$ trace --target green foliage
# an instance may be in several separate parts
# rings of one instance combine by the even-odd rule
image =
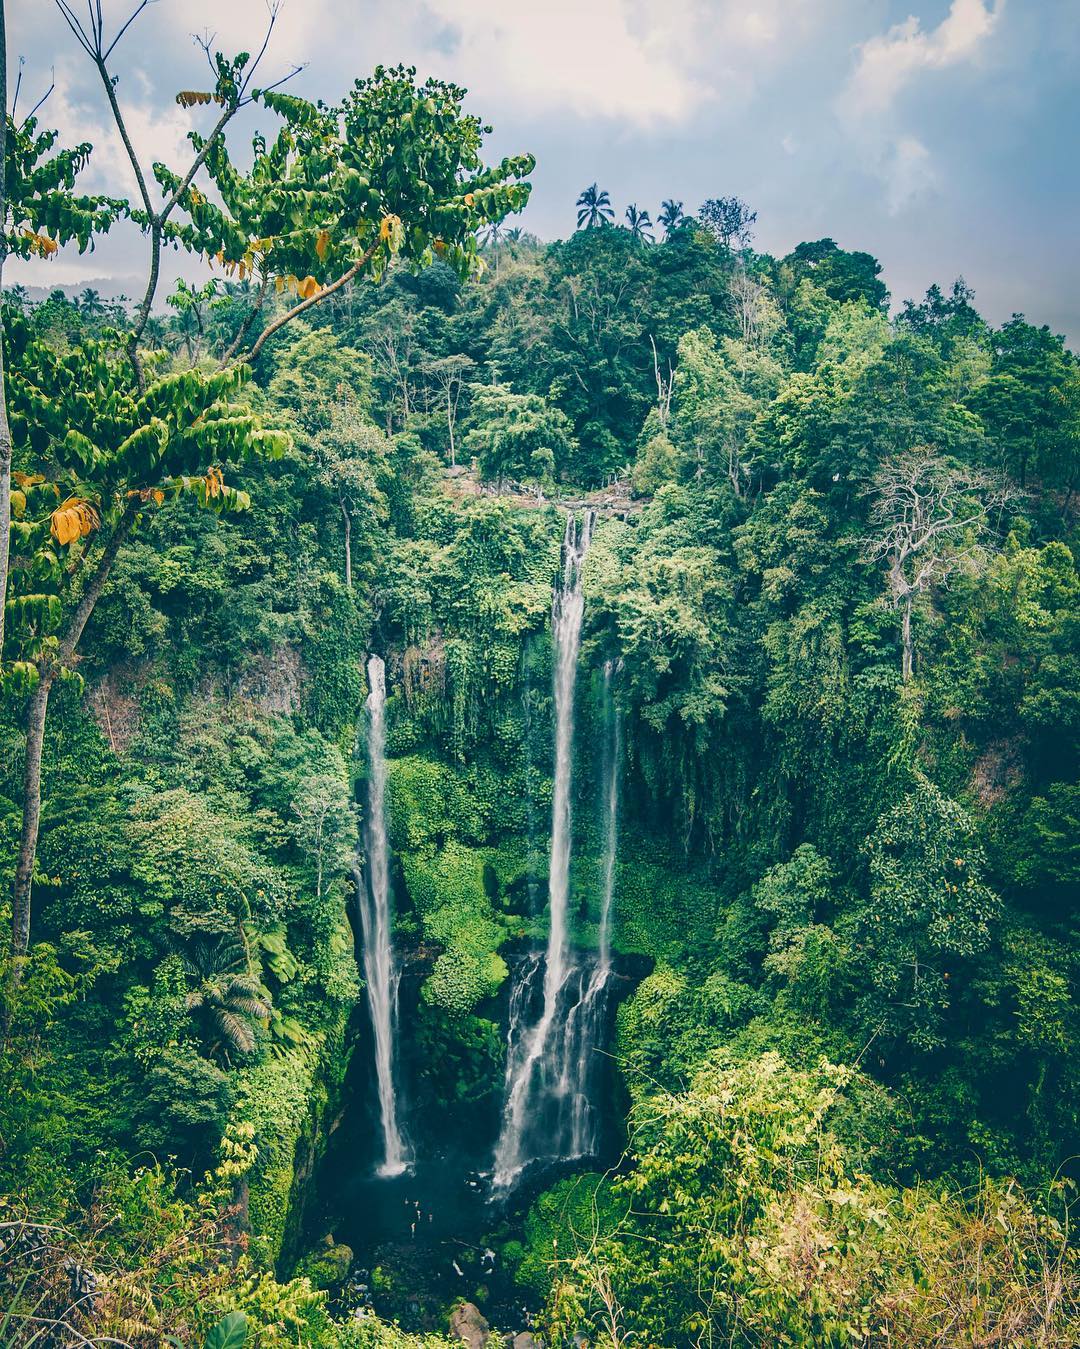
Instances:
[[[1021,1323],[1051,1343],[1064,1345],[1075,1332],[1077,1272],[1060,1209],[1062,1194],[1051,1190],[1044,1202],[985,1180],[972,1195],[944,1189],[899,1191],[856,1170],[838,1129],[845,1096],[859,1087],[851,1071],[822,1062],[815,1070],[795,1070],[770,1053],[739,1069],[703,1068],[684,1092],[650,1094],[631,1112],[631,1168],[610,1184],[611,1205],[622,1213],[609,1232],[599,1230],[568,1256],[552,1251],[548,1323],[554,1344],[563,1346],[595,1320],[602,1328],[600,1342],[613,1345],[638,1336],[660,1343],[704,1343],[718,1337],[744,1344],[867,1343],[894,1337],[909,1343],[939,1343],[940,1317],[957,1314],[974,1335],[1005,1334]],[[1049,1305],[1041,1296],[1041,1278],[1058,1270],[1069,1293]]]
[[[134,1343],[206,1343],[232,1316],[252,1344],[417,1349],[424,1341],[366,1315],[338,1325],[314,1285],[340,1287],[347,1250],[315,1249],[288,1285],[271,1277],[305,1249],[301,1201],[341,1103],[359,983],[349,923],[367,656],[385,656],[396,943],[425,981],[405,1020],[410,1098],[440,1109],[469,1146],[496,1114],[504,1069],[505,943],[543,940],[552,722],[550,611],[565,517],[552,498],[600,507],[588,558],[574,761],[570,931],[576,948],[595,944],[603,846],[601,668],[610,661],[623,745],[613,927],[619,1006],[614,1050],[631,1103],[629,1158],[609,1179],[567,1177],[540,1198],[501,1253],[528,1292],[548,1299],[545,1342],[811,1344],[942,1341],[1073,1343],[1077,1300],[1064,1190],[1043,1188],[1078,1138],[1076,893],[1080,700],[1076,614],[1077,360],[1060,338],[1019,318],[992,329],[961,282],[890,318],[877,260],[821,239],[774,260],[749,247],[750,212],[734,198],[709,202],[702,224],[664,203],[665,241],[645,248],[641,211],[616,228],[598,185],[582,195],[583,229],[553,245],[508,236],[499,222],[526,201],[527,157],[487,170],[459,88],[381,69],[333,108],[274,90],[257,96],[278,122],[241,169],[219,141],[206,156],[213,194],[185,186],[165,237],[213,258],[229,279],[178,291],[142,335],[141,389],[124,314],[93,297],[12,303],[4,322],[16,469],[0,730],[0,855],[18,848],[25,701],[64,665],[46,732],[32,939],[0,1047],[0,1189],[69,1233],[21,1291],[0,1257],[3,1292],[60,1306],[71,1250],[109,1270],[99,1321],[77,1329]],[[914,616],[918,660],[907,681],[870,484],[917,452],[973,485],[1003,471],[1023,489],[956,541],[973,562],[923,588]],[[9,143],[10,251],[49,252],[45,237],[85,244],[123,205],[74,195],[87,147],[62,153],[30,123]],[[95,568],[114,542],[120,548],[79,652],[60,649]],[[213,1174],[205,1183],[138,1166],[145,1150]],[[259,344],[256,374],[214,368],[235,341]],[[451,417],[480,474],[444,468]],[[226,106],[246,65],[216,71]],[[382,1263],[407,1307],[410,1268]],[[1061,1280],[1054,1309],[1034,1295],[1041,1278]],[[324,290],[355,268],[371,285]]]

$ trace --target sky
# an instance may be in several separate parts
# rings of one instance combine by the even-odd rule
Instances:
[[[758,212],[755,247],[781,256],[802,240],[828,236],[879,257],[895,303],[963,275],[985,316],[998,323],[1019,311],[1080,343],[1080,0],[477,0],[283,0],[263,69],[267,81],[300,64],[291,91],[332,101],[376,65],[403,62],[467,87],[467,107],[495,128],[485,147],[489,159],[528,150],[537,156],[533,195],[521,224],[546,240],[572,231],[577,193],[593,181],[608,190],[619,214],[632,202],[656,215],[661,199],[673,197],[693,211],[705,198],[737,194]],[[216,46],[230,52],[259,45],[268,20],[265,0],[153,0],[124,36],[111,61],[135,146],[177,168],[185,164],[186,131],[209,123],[210,111],[177,107],[176,90],[207,86],[206,58],[191,35],[216,34]],[[55,80],[41,120],[95,146],[86,189],[130,194],[134,185],[109,118],[101,82],[51,0],[7,0],[10,90],[22,59],[22,112]],[[4,279],[38,285],[85,284],[107,277],[115,287],[133,289],[144,266],[145,243],[129,229],[101,242],[92,256],[66,251],[51,262],[9,263]],[[115,32],[138,0],[102,0],[107,28]],[[249,138],[260,113],[246,109],[231,134]]]

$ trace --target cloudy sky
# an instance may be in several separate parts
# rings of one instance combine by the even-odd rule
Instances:
[[[693,209],[706,197],[739,194],[759,212],[756,246],[781,255],[801,240],[827,236],[878,255],[896,301],[962,275],[975,287],[982,311],[997,322],[1020,310],[1080,343],[1080,0],[547,0],[284,0],[265,69],[277,75],[294,63],[305,65],[292,89],[330,100],[376,64],[408,63],[468,86],[470,108],[494,125],[490,157],[529,149],[539,160],[525,226],[546,239],[570,232],[578,190],[596,179],[619,208],[633,201],[655,214],[661,198],[674,196]],[[216,31],[219,47],[232,52],[258,42],[267,21],[264,0],[154,0],[118,47],[113,62],[133,138],[148,156],[181,165],[187,127],[207,120],[207,111],[182,112],[172,100],[176,90],[205,85],[205,59],[190,35]],[[55,89],[42,115],[67,134],[94,141],[96,165],[87,182],[130,191],[124,159],[107,123],[103,91],[51,0],[8,0],[9,88],[22,57],[24,112],[55,74]],[[10,279],[40,284],[77,283],[107,275],[122,285],[141,270],[141,240],[128,234],[101,243],[95,255],[9,268]],[[114,30],[135,0],[102,0]]]

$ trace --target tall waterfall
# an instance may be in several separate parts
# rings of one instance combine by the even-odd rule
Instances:
[[[399,1175],[408,1168],[409,1152],[398,1123],[394,1076],[394,1064],[399,974],[393,951],[389,854],[385,806],[386,769],[385,752],[385,667],[382,658],[373,655],[368,662],[369,695],[366,705],[368,713],[368,755],[367,808],[364,832],[367,878],[357,875],[357,892],[363,936],[363,966],[374,1039],[376,1075],[383,1140],[383,1160],[378,1173],[387,1176]]]
[[[560,1065],[559,1094],[563,1101],[564,1155],[571,1158],[595,1155],[599,1141],[599,1116],[593,1101],[596,1076],[595,1051],[605,1023],[607,1004],[606,992],[611,972],[611,917],[614,894],[617,854],[621,728],[612,688],[616,665],[611,660],[605,663],[603,675],[603,704],[605,735],[602,767],[604,840],[597,958],[586,980],[583,970],[575,999],[570,1003],[561,1029],[558,1050]]]
[[[606,728],[604,775],[604,850],[600,918],[598,936],[599,955],[597,969],[605,983],[610,972],[611,960],[611,914],[614,892],[618,826],[620,760],[621,756],[621,728],[618,710],[614,703],[613,684],[617,664],[611,659],[604,664],[604,709]]]
[[[555,753],[549,876],[550,925],[544,968],[542,1012],[533,1027],[526,1028],[523,1016],[517,1028],[512,1024],[508,1048],[503,1119],[495,1156],[494,1188],[507,1189],[526,1164],[538,1156],[552,1156],[550,1139],[538,1149],[532,1144],[545,1125],[545,1107],[559,1091],[563,1075],[552,1054],[553,1033],[570,971],[567,932],[571,838],[571,787],[575,689],[584,605],[581,570],[591,539],[594,514],[587,511],[580,526],[572,514],[568,515],[563,544],[563,570],[554,593],[552,623],[554,665]]]

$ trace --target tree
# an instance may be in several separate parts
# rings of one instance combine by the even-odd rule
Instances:
[[[250,498],[225,482],[219,463],[263,454],[280,455],[289,437],[269,430],[236,399],[249,373],[244,366],[208,375],[189,370],[155,380],[143,393],[131,377],[130,365],[107,340],[86,339],[62,357],[30,332],[24,319],[8,333],[13,359],[10,396],[14,444],[29,451],[47,449],[59,505],[37,519],[17,520],[19,583],[7,609],[19,619],[19,652],[30,685],[23,790],[23,818],[14,884],[12,954],[18,962],[29,943],[31,889],[41,810],[41,760],[48,703],[53,682],[73,669],[79,642],[124,543],[138,523],[183,495],[216,512],[248,509]]]
[[[538,395],[513,393],[506,385],[472,385],[472,428],[465,439],[469,449],[477,455],[482,476],[502,480],[512,477],[520,479],[532,478],[541,484],[550,483],[572,449],[571,425],[565,415]]]
[[[905,683],[912,678],[914,663],[912,619],[915,602],[960,573],[974,574],[984,567],[987,554],[986,538],[994,511],[1000,510],[1013,495],[1005,485],[981,471],[942,458],[930,447],[921,446],[885,461],[864,493],[872,499],[869,520],[871,532],[864,545],[864,555],[869,562],[885,561],[891,602],[901,612],[902,674]]]
[[[866,1020],[872,1025],[882,1010],[891,1033],[905,1035],[916,1048],[931,1049],[941,1044],[940,1021],[957,981],[955,963],[965,961],[987,948],[991,924],[1001,911],[1001,901],[984,879],[985,860],[975,823],[961,805],[945,796],[920,772],[901,800],[882,814],[865,845],[870,874],[870,900],[862,924],[875,990],[866,1009]]]
[[[312,445],[317,479],[336,502],[343,521],[343,571],[346,589],[353,589],[354,529],[359,518],[370,551],[374,537],[385,524],[388,507],[382,484],[388,475],[388,440],[365,416],[345,389],[345,397],[338,396],[331,406],[329,425],[315,436]]]
[[[577,229],[591,229],[610,224],[614,218],[614,211],[611,206],[608,191],[598,190],[598,184],[594,183],[582,191],[577,201]]]
[[[658,217],[658,224],[665,230],[665,238],[670,238],[686,218],[683,209],[683,202],[672,199],[667,199],[662,202],[661,212]]]
[[[88,318],[95,319],[104,315],[107,311],[100,294],[96,289],[87,287],[83,290],[77,298],[76,303],[82,314]]]
[[[981,415],[1000,450],[1003,467],[1024,487],[1032,469],[1049,483],[1066,491],[1066,509],[1080,474],[1080,382],[1077,358],[1065,348],[1064,339],[1046,327],[1036,328],[1017,315],[990,336],[993,360],[989,376],[974,392],[970,404]]]
[[[424,369],[437,388],[446,418],[451,467],[456,466],[455,428],[457,423],[458,405],[461,391],[475,367],[475,361],[467,355],[457,354],[430,361]]]
[[[752,237],[752,228],[757,218],[757,213],[749,208],[747,204],[737,197],[725,197],[718,199],[709,199],[700,207],[698,215],[701,222],[726,249],[747,248]]]
[[[356,810],[350,799],[347,783],[329,772],[305,776],[299,787],[292,805],[298,843],[315,862],[316,900],[322,901],[325,873],[343,871],[355,860],[358,837],[358,823]]]
[[[488,170],[479,158],[484,126],[461,112],[464,90],[432,79],[417,88],[413,69],[377,70],[333,109],[251,85],[277,17],[274,7],[260,53],[210,59],[217,79],[213,91],[183,91],[177,101],[187,107],[216,102],[222,110],[208,137],[191,133],[194,157],[183,174],[156,163],[153,174],[166,199],[155,207],[144,170],[127,132],[108,59],[145,5],[140,4],[110,42],[99,6],[84,22],[66,0],[57,1],[72,32],[99,72],[142,202],[131,214],[151,237],[147,286],[127,342],[128,378],[107,344],[84,341],[61,362],[43,343],[23,334],[19,355],[20,428],[29,455],[49,450],[54,477],[72,488],[50,520],[24,521],[28,576],[44,570],[55,592],[19,595],[29,694],[22,822],[13,899],[12,968],[16,983],[29,942],[31,888],[40,822],[42,749],[50,686],[74,664],[78,644],[124,543],[139,521],[187,492],[213,510],[247,509],[249,498],[226,484],[219,462],[283,450],[288,438],[268,431],[234,399],[249,371],[233,364],[272,281],[295,291],[299,299],[265,326],[244,356],[250,362],[277,331],[366,271],[378,277],[395,255],[418,268],[438,257],[464,274],[478,266],[477,229],[526,203],[532,156],[518,156]],[[215,376],[190,371],[157,379],[139,344],[149,326],[165,242],[213,257],[241,278],[259,276],[258,297]],[[286,124],[273,144],[257,135],[249,173],[234,169],[222,133],[238,109],[257,99]],[[113,220],[125,203],[73,206],[66,199],[53,212],[68,237],[88,241],[95,225]],[[81,146],[45,181],[66,183],[90,149]],[[194,185],[203,168],[218,192],[220,206]],[[32,251],[55,251],[56,242],[36,236],[22,245]],[[47,137],[22,150],[34,160],[53,143]],[[62,566],[64,550],[74,549],[74,567]]]
[[[179,277],[174,292],[167,297],[167,302],[177,313],[180,330],[187,352],[189,363],[195,365],[200,361],[205,334],[206,308],[219,295],[220,285],[215,277],[200,287],[189,284]]]
[[[254,1023],[269,1020],[273,1010],[272,999],[255,974],[246,967],[242,944],[227,939],[213,944],[202,942],[194,943],[184,961],[185,971],[195,985],[185,996],[185,1008],[200,1021],[210,1057],[221,1056],[228,1064],[233,1054],[247,1056],[254,1052],[257,1043]]]
[[[48,259],[55,256],[60,246],[74,242],[82,253],[92,245],[94,233],[105,233],[126,210],[126,202],[104,196],[89,196],[75,192],[77,175],[86,167],[92,147],[83,142],[70,149],[56,149],[57,132],[40,129],[33,112],[18,125],[6,110],[6,36],[4,5],[0,5],[0,146],[0,292],[3,296],[3,268],[7,256]],[[0,305],[0,662],[3,655],[10,541],[12,437],[9,422],[3,333],[4,315]]]
[[[648,211],[639,211],[635,203],[626,208],[625,216],[627,221],[627,227],[633,240],[637,243],[653,242],[652,229],[652,224]]]
[[[841,302],[864,300],[873,308],[885,310],[888,303],[888,290],[880,279],[881,263],[869,253],[844,251],[830,237],[821,240],[800,243],[782,262],[781,271],[787,274],[791,288],[797,287],[800,281],[809,278],[832,299]]]

